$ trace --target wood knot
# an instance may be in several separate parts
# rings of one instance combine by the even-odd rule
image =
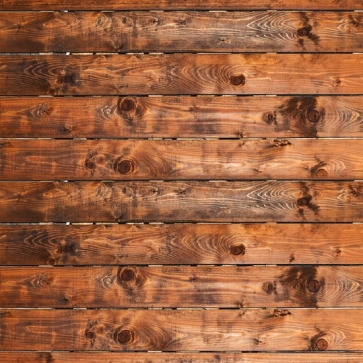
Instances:
[[[122,281],[129,282],[135,279],[136,277],[135,271],[133,269],[127,268],[125,268],[120,271],[119,270],[118,277],[120,281]]]
[[[85,166],[87,169],[94,170],[96,167],[96,165],[94,161],[88,159],[86,160],[85,161]]]
[[[242,74],[238,75],[232,75],[230,79],[231,84],[235,86],[244,85],[245,83],[245,76]]]
[[[123,344],[128,344],[132,342],[134,338],[133,335],[132,331],[127,329],[118,328],[115,332],[114,335],[114,340],[119,343],[125,345]]]
[[[318,122],[321,116],[319,111],[314,109],[315,110],[310,110],[307,115],[307,117],[309,121],[314,123]]]
[[[231,246],[230,251],[232,255],[244,255],[245,253],[245,246],[242,244],[238,245]]]
[[[318,339],[315,344],[317,349],[317,350],[321,351],[325,351],[328,347],[328,342],[324,339]]]
[[[136,109],[136,105],[135,101],[129,98],[122,98],[124,99],[120,99],[118,103],[118,107],[119,111],[124,112],[131,112],[135,110]]]
[[[127,174],[132,172],[134,168],[133,166],[133,162],[130,160],[124,159],[123,161],[122,157],[120,157],[116,159],[114,163],[114,170],[122,174]]]
[[[308,290],[313,293],[315,293],[319,291],[320,287],[321,286],[319,281],[314,279],[314,280],[309,281],[307,285]]]

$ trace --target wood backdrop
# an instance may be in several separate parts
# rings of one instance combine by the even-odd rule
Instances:
[[[0,0],[0,361],[6,363],[114,362],[225,363],[293,362],[354,363],[363,362],[363,0],[146,0],[142,1]]]

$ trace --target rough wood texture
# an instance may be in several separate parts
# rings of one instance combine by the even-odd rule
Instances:
[[[162,97],[88,97],[50,98],[28,97],[24,98],[0,97],[0,137],[89,138],[97,138],[204,137],[236,138],[253,137],[363,137],[363,106],[360,96],[331,96],[253,97],[175,97],[166,96]],[[125,111],[126,105],[131,109]]]
[[[62,12],[24,13],[2,12],[0,16],[0,52],[201,52],[244,52],[363,52],[363,17],[360,13],[344,12],[227,12],[214,13],[206,12],[161,13],[139,12]]]
[[[255,182],[123,182],[0,182],[0,219],[4,222],[130,222],[189,222],[312,222],[363,222],[363,182],[281,182],[273,181]]]
[[[0,268],[0,307],[5,308],[121,308],[201,308],[244,308],[343,307],[363,307],[363,267],[311,266],[300,265],[289,267],[262,267],[206,266],[192,267],[184,266],[138,267],[129,266],[119,267],[112,266],[104,267],[69,267],[59,268],[37,267],[11,267]]]
[[[250,310],[246,309],[203,311],[161,310],[115,310],[45,310],[0,310],[0,349],[9,351],[20,350],[68,350],[77,351],[81,350],[156,351],[177,351],[181,350],[214,351],[307,351],[330,350],[341,351],[352,350],[359,351],[363,350],[361,322],[363,318],[363,310],[335,309],[286,309]]]
[[[313,140],[286,139],[264,140],[236,140],[180,141],[174,140],[157,141],[143,140],[123,141],[109,140],[105,141],[93,140],[4,140],[0,141],[0,169],[3,180],[151,180],[159,179],[166,180],[241,180],[292,179],[299,180],[316,179],[335,180],[360,179],[363,175],[363,140]]]
[[[11,226],[0,225],[0,265],[99,265],[118,264],[122,265],[175,264],[327,264],[363,264],[363,225],[359,224],[247,224],[240,225],[232,224],[203,225],[185,224],[161,225],[109,225],[84,226],[68,225],[38,226],[15,225]]]
[[[48,0],[45,2],[41,0],[0,0],[0,4],[3,10],[88,10],[91,8],[94,10],[161,10],[190,10],[253,10],[274,9],[303,10],[307,9],[316,10],[354,10],[363,9],[363,5],[361,0],[303,0],[299,1],[291,0],[246,0],[242,2],[238,0],[185,0],[181,1],[177,0],[145,0],[141,2],[136,2],[132,0],[102,0],[93,0],[91,4],[88,2],[75,2],[72,0]]]
[[[66,352],[0,352],[0,361],[10,363],[81,363],[110,363],[115,362],[136,363],[166,363],[181,363],[185,362],[202,363],[261,363],[265,362],[276,363],[289,363],[293,362],[306,363],[361,363],[363,357],[362,353],[358,353],[340,352],[339,354],[333,353],[325,353],[321,354],[304,352],[304,354],[298,353],[229,353],[159,353],[151,352],[141,353],[115,352],[111,353],[107,352],[76,352],[72,353]]]
[[[205,54],[180,54],[146,55],[138,54],[124,55],[84,55],[80,56],[52,55],[37,56],[25,55],[0,55],[0,94],[5,95],[118,95],[203,94],[363,94],[363,54]]]

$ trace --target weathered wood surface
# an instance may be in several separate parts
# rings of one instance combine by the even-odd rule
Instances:
[[[166,363],[180,363],[184,362],[203,363],[218,363],[222,362],[227,363],[261,363],[265,362],[276,363],[289,363],[293,362],[306,363],[314,362],[319,363],[361,363],[363,357],[363,353],[352,353],[348,352],[332,353],[325,352],[322,354],[304,352],[304,354],[298,353],[193,353],[184,352],[182,353],[174,353],[166,352],[162,353],[150,352],[141,353],[135,352],[130,353],[126,352],[57,352],[26,352],[0,352],[0,360],[9,363],[72,363],[76,362],[83,363],[108,363],[115,362],[138,363]]]
[[[363,52],[363,15],[359,13],[345,12],[197,12],[165,12],[159,13],[139,12],[56,12],[1,12],[0,17],[0,52],[201,52],[244,52]]]
[[[202,266],[196,267],[182,266],[142,267],[127,266],[87,267],[66,267],[60,268],[38,267],[0,267],[0,307],[5,308],[167,308],[274,308],[363,307],[363,266],[314,266],[300,265],[288,267],[246,266],[240,267],[228,266]]]
[[[50,98],[28,97],[24,98],[10,97],[0,97],[0,137],[87,138],[98,138],[203,137],[235,138],[252,137],[363,137],[363,106],[360,96],[303,96],[281,97],[248,96],[242,97],[187,97],[157,96],[155,97],[88,97]]]
[[[141,2],[136,2],[132,0],[93,0],[91,4],[88,2],[75,2],[72,0],[48,0],[45,2],[41,0],[0,0],[0,4],[3,10],[88,10],[92,7],[92,10],[187,10],[252,10],[275,9],[302,10],[308,9],[313,10],[363,10],[363,5],[361,0],[302,0],[297,2],[294,0],[246,0],[242,2],[238,0],[185,0],[181,1],[175,0],[145,0]]]
[[[319,224],[214,224],[197,225],[193,224],[153,225],[136,224],[132,225],[53,225],[49,226],[5,225],[0,226],[0,265],[106,265],[199,264],[333,264],[363,264],[363,224]]]
[[[326,350],[343,351],[350,350],[363,351],[362,328],[363,311],[352,309],[282,309],[254,310],[244,309],[207,311],[203,310],[135,310],[47,310],[35,309],[33,310],[0,310],[0,331],[2,338],[0,342],[0,349],[9,351],[20,350],[68,350],[77,351],[81,350],[150,351],[177,351],[181,350],[202,351],[312,351]]]
[[[20,140],[2,139],[0,143],[0,168],[3,180],[151,180],[159,179],[166,180],[240,180],[293,179],[297,180],[318,179],[332,180],[361,179],[363,175],[363,140],[326,140],[286,139],[264,140],[220,140],[194,141],[166,140],[161,141],[141,140],[106,140]]]
[[[222,182],[111,182],[0,182],[0,219],[5,222],[155,222],[276,222],[363,222],[363,182],[282,182],[276,181]]]
[[[123,55],[4,55],[0,56],[0,95],[111,95],[210,94],[363,94],[363,54],[165,54],[159,55],[141,54]]]

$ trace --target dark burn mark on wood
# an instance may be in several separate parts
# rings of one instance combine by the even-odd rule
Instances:
[[[279,108],[280,113],[283,117],[283,125],[275,125],[275,131],[289,131],[287,130],[295,131],[302,137],[317,137],[317,127],[318,123],[309,121],[308,115],[314,110],[318,110],[320,117],[324,116],[324,109],[318,109],[317,98],[312,96],[297,96],[288,98]]]
[[[313,293],[308,290],[308,285],[310,281],[317,279],[317,271],[316,267],[308,266],[295,266],[287,269],[283,275],[279,276],[279,280],[284,289],[283,295],[278,297],[281,302],[281,298],[286,301],[293,299],[297,301],[302,307],[317,307],[317,302],[316,293]]]
[[[70,236],[66,236],[61,242],[58,246],[56,253],[59,257],[58,256],[57,260],[61,259],[62,263],[66,263],[71,257],[76,257],[80,258],[81,256],[81,249],[80,242],[71,238]]]
[[[262,289],[268,294],[273,294],[271,293],[277,294],[276,286],[276,282],[275,281],[273,282],[267,282],[263,283]]]
[[[279,309],[275,309],[272,316],[275,317],[282,317],[287,316],[293,314],[289,311],[284,309],[283,310]]]
[[[306,184],[307,183],[302,182],[300,183],[301,189],[301,191],[303,196],[297,199],[297,205],[300,209],[305,207],[313,211],[316,216],[319,214],[320,207],[316,204],[312,202],[313,198],[314,197],[310,194],[310,190]],[[299,209],[300,214],[303,215],[300,211]]]
[[[319,36],[314,33],[312,25],[310,24],[310,20],[308,17],[306,12],[301,12],[300,15],[302,23],[302,27],[297,30],[297,34],[300,38],[298,39],[298,43],[300,47],[304,48],[304,38],[306,38],[310,40],[317,46],[319,45]]]
[[[312,178],[317,178],[315,177],[323,178],[327,176],[328,174],[325,169],[322,169],[328,164],[322,161],[320,161],[310,169],[310,174]]]

